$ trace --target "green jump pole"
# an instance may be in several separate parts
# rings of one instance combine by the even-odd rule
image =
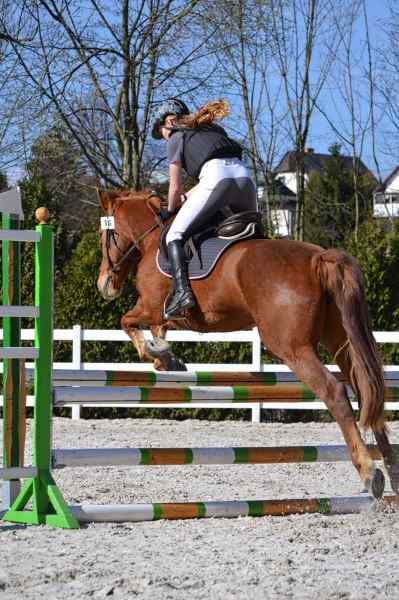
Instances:
[[[35,346],[39,351],[39,355],[35,362],[35,375],[34,380],[35,394],[33,438],[33,465],[38,468],[38,476],[27,481],[10,509],[4,516],[4,520],[21,523],[44,524],[65,528],[79,528],[78,521],[73,515],[53,479],[50,471],[51,463],[52,417],[52,381],[53,307],[54,256],[52,227],[48,224],[49,216],[47,209],[40,208],[35,212],[39,223],[36,229],[40,236],[40,241],[35,244],[35,304],[39,309],[39,315],[35,320]],[[33,500],[31,510],[24,510],[29,500]]]
[[[16,358],[3,358],[3,467],[18,467],[23,465],[26,422],[26,400],[24,376],[24,361]],[[2,305],[18,306],[21,304],[20,274],[21,272],[20,243],[16,241],[2,241]],[[3,347],[19,347],[21,343],[21,318],[3,316]],[[20,480],[10,480],[2,482],[2,493],[3,509],[8,509],[17,496],[20,490]],[[2,230],[18,230],[21,222],[17,216],[4,213],[2,220]]]

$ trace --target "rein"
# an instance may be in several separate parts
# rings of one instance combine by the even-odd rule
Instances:
[[[120,235],[115,230],[109,229],[106,230],[106,244],[107,256],[110,267],[109,272],[111,273],[115,273],[119,270],[121,266],[129,257],[136,248],[140,253],[140,244],[148,235],[158,227],[162,228],[163,224],[161,219],[146,201],[146,205],[153,214],[156,221],[156,223],[144,232],[136,239],[133,238],[133,241],[131,245],[118,261],[114,265],[110,255],[111,240],[115,245],[118,250],[119,248],[117,242],[116,235]],[[148,199],[148,200],[155,195],[156,194],[151,194]],[[112,216],[114,216],[113,212]]]

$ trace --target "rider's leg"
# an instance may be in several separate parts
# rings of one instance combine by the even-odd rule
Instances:
[[[191,289],[188,273],[188,266],[185,258],[184,247],[184,242],[192,232],[188,233],[192,225],[203,212],[204,207],[212,193],[212,189],[206,181],[202,180],[198,185],[193,188],[187,196],[187,200],[183,204],[172,224],[167,235],[166,240],[171,271],[174,281],[173,295],[166,306],[165,315],[167,319],[180,316],[183,311],[193,307],[195,304],[195,299]]]
[[[187,266],[184,254],[183,244],[180,238],[170,241],[168,245],[168,255],[174,281],[174,293],[173,297],[169,303],[164,317],[169,318],[180,314],[180,311],[192,308],[195,304],[195,299],[191,290],[190,281],[188,277]],[[186,201],[194,194],[198,191],[198,184],[185,193]]]
[[[167,247],[168,251],[168,256],[174,280],[174,292],[173,296],[169,302],[165,312],[165,318],[171,318],[180,315],[181,311],[189,309],[195,306],[195,299],[192,292],[188,276],[188,271],[182,239],[176,239],[168,243]]]
[[[191,190],[186,201],[180,209],[169,230],[166,239],[174,280],[174,294],[166,309],[166,318],[179,315],[181,311],[194,306],[194,297],[191,291],[183,249],[183,242],[191,235],[210,223],[217,212],[229,206],[233,207],[233,212],[256,209],[256,194],[255,187],[246,169],[239,161],[231,160],[215,159],[205,164],[201,172],[199,184]]]
[[[186,233],[191,224],[201,210],[204,203],[208,198],[211,192],[201,181],[198,185],[191,189],[170,228],[166,238],[169,260],[171,267],[171,272],[174,280],[173,295],[166,306],[165,313],[165,318],[169,319],[175,317],[180,316],[183,311],[193,307],[195,304],[195,298],[192,292],[188,275],[188,266],[185,258],[184,247],[184,242],[187,238]]]

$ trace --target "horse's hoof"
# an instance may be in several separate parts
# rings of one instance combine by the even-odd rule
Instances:
[[[162,366],[162,370],[169,371],[187,371],[186,365],[171,352],[167,351],[168,352],[160,353],[158,355],[158,359]]]
[[[174,371],[187,371],[187,368],[183,361],[182,361],[175,356],[174,355],[170,355],[168,364],[169,366],[167,370]]]
[[[187,371],[186,365],[171,352],[169,344],[163,340],[157,340],[157,342],[147,341],[146,351],[147,353],[154,361],[154,366],[157,370],[174,371]]]
[[[378,468],[374,470],[373,476],[367,487],[369,491],[375,499],[380,499],[383,495],[385,487],[385,478],[383,472]]]

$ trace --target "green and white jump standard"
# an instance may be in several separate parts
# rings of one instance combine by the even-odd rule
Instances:
[[[6,512],[2,519],[12,522],[53,525],[59,527],[78,528],[78,522],[65,502],[51,475],[52,374],[53,290],[53,233],[48,221],[49,217],[47,209],[38,209],[36,213],[39,223],[35,231],[18,231],[18,220],[6,215],[3,219],[3,228],[0,232],[0,238],[3,242],[3,272],[4,290],[2,311],[4,334],[4,347],[0,355],[4,360],[4,452],[2,477],[8,480],[16,475],[27,480],[15,499],[9,484],[5,485],[8,495],[4,500]],[[25,378],[21,372],[26,358],[35,358],[34,394],[33,467],[23,468],[23,442],[25,434],[25,404],[20,400],[25,387]],[[14,306],[20,303],[20,273],[17,246],[21,240],[35,242],[35,307]],[[23,315],[35,318],[35,348],[20,348],[20,319]],[[25,509],[31,500],[31,509]]]

